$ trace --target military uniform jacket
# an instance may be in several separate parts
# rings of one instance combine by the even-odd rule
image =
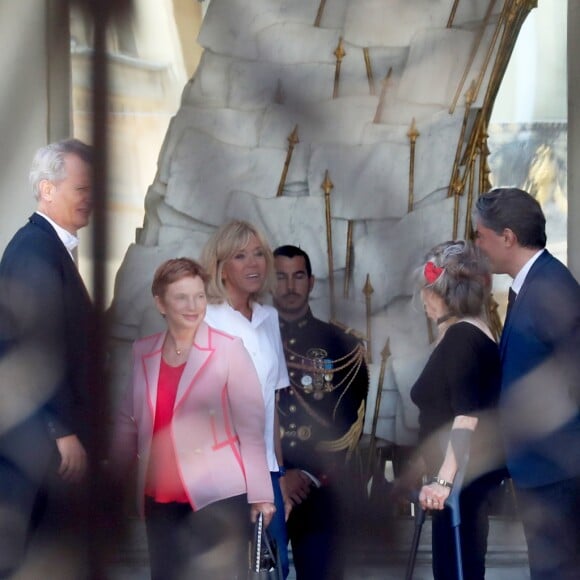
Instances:
[[[280,391],[278,404],[285,468],[303,468],[324,483],[332,479],[344,466],[349,454],[359,439],[364,418],[364,409],[368,388],[368,372],[365,361],[364,347],[355,339],[333,325],[316,319],[309,310],[303,319],[291,322],[280,320],[281,332],[290,379],[290,387]]]

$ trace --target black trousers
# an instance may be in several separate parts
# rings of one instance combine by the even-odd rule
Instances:
[[[193,511],[190,505],[185,503],[158,503],[149,497],[145,500],[145,513],[152,580],[179,580],[192,579],[233,580],[245,578],[248,567],[248,541],[250,536],[249,509],[246,494],[216,502],[197,511]]]
[[[501,473],[492,473],[481,477],[471,483],[462,490],[460,497],[460,511],[461,519],[460,530],[461,550],[464,579],[469,580],[483,580],[485,576],[485,560],[489,527],[489,505],[488,500],[489,492],[501,482]],[[446,507],[443,511],[432,511],[432,539],[433,573],[435,580],[457,580],[456,556],[454,535],[451,523],[451,511]]]
[[[33,417],[18,425],[7,436],[0,438],[0,578],[9,578],[37,558],[39,553],[47,560],[54,554],[63,559],[74,560],[78,570],[87,567],[89,529],[87,488],[85,483],[71,484],[64,482],[57,472],[60,461],[60,457],[52,440],[47,439],[42,422]],[[28,452],[22,451],[22,447],[33,448]]]
[[[293,559],[297,580],[339,580],[343,578],[345,561],[343,516],[340,503],[336,493],[331,487],[312,488],[308,498],[293,508],[287,523],[288,534],[291,542]]]
[[[580,524],[578,520],[580,516],[580,478],[573,478],[540,487],[527,489],[516,488],[518,511],[521,517],[527,542],[531,576],[532,580],[574,580],[580,577]]]

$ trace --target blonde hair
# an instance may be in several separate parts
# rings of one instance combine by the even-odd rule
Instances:
[[[254,226],[248,222],[241,220],[233,220],[223,225],[215,231],[203,248],[200,260],[209,276],[209,281],[207,285],[207,293],[208,303],[219,304],[228,301],[228,294],[223,282],[223,266],[239,251],[247,246],[252,235],[256,237],[263,249],[266,260],[266,275],[260,291],[249,297],[251,301],[258,301],[274,288],[274,259],[269,243],[261,232]]]

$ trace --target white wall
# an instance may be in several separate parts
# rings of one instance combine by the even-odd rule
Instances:
[[[537,8],[531,11],[523,26],[519,36],[494,106],[491,123],[517,122],[521,123],[543,121],[563,121],[567,120],[566,29],[568,0],[539,0]]]
[[[28,186],[28,174],[31,161],[36,149],[50,141],[67,136],[69,129],[69,88],[68,27],[67,20],[62,11],[66,4],[60,0],[3,0],[0,4],[0,70],[2,74],[2,88],[0,92],[0,252],[4,248],[16,230],[24,223],[35,207],[35,202]],[[47,45],[52,56],[50,68]]]

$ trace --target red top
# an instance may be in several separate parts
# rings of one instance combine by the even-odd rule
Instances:
[[[175,502],[190,503],[185,490],[177,463],[171,426],[173,419],[175,402],[178,385],[186,363],[176,367],[169,366],[161,357],[152,446],[145,490],[145,494],[153,498],[156,502],[163,503]]]

